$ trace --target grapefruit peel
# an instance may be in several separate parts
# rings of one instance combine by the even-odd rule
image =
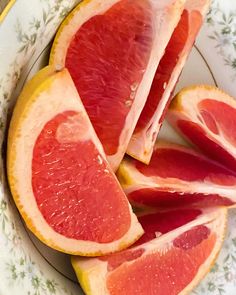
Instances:
[[[60,113],[70,110],[83,114],[83,119],[87,126],[86,132],[88,137],[95,143],[100,155],[101,159],[106,163],[104,151],[95,133],[83,107],[80,101],[76,90],[67,70],[55,73],[50,66],[38,73],[26,86],[16,105],[10,125],[8,139],[7,168],[9,182],[11,191],[15,202],[27,226],[42,242],[55,249],[66,253],[89,256],[95,256],[116,251],[125,248],[131,244],[142,235],[143,231],[129,204],[125,201],[130,217],[130,226],[125,234],[120,238],[108,243],[102,243],[91,241],[73,239],[56,232],[46,221],[44,217],[40,211],[33,192],[32,183],[32,167],[33,149],[38,136],[46,123]],[[111,176],[117,184],[117,191],[121,190],[115,176]],[[107,164],[107,168],[108,174],[114,175]]]

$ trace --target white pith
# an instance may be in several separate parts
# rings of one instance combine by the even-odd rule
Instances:
[[[215,245],[213,250],[209,256],[204,263],[200,266],[196,276],[195,275],[194,281],[193,281],[182,290],[179,294],[180,295],[187,295],[203,278],[210,270],[214,263],[218,255],[223,243],[227,225],[227,209],[223,208],[218,211],[219,216],[218,217],[216,216],[214,221],[209,227],[212,231],[216,233],[217,237]]]
[[[216,256],[221,246],[223,241],[227,218],[227,212],[225,208],[211,209],[202,209],[203,213],[194,220],[181,227],[174,230],[146,243],[133,248],[133,250],[141,249],[145,249],[145,251],[142,255],[142,260],[146,255],[163,252],[164,253],[172,247],[172,241],[185,232],[198,225],[205,225],[218,236],[213,250],[208,258],[201,266],[197,274],[193,279],[194,279],[180,294],[184,295],[187,290],[191,290],[208,271]],[[108,263],[95,258],[81,258],[77,257],[73,259],[73,266],[76,272],[77,268],[80,274],[83,274],[83,278],[87,280],[83,287],[87,295],[111,295],[106,285],[107,280],[112,271],[109,274],[107,267],[108,267]],[[130,265],[139,259],[139,257],[133,261],[127,261],[122,264]],[[79,274],[77,278],[80,278]]]
[[[219,135],[214,133],[203,123],[197,117],[202,117],[200,113],[198,108],[198,104],[204,99],[211,99],[215,101],[224,102],[236,110],[236,100],[225,93],[215,87],[209,87],[204,85],[200,86],[191,89],[191,88],[187,89],[181,94],[180,103],[181,110],[176,111],[176,110],[171,109],[168,115],[168,120],[175,126],[177,126],[176,121],[181,119],[195,123],[196,123],[204,130],[206,134],[209,139],[215,142],[225,150],[231,155],[236,158],[236,148],[224,135],[216,121],[214,122],[217,126],[219,131]]]
[[[116,171],[125,153],[139,116],[143,108],[148,94],[159,62],[164,52],[164,50],[177,23],[183,10],[183,6],[186,0],[164,0],[160,1],[150,0],[153,7],[154,15],[153,23],[155,36],[154,36],[153,45],[147,66],[141,82],[138,87],[134,101],[126,118],[124,128],[123,128],[119,138],[119,145],[116,153],[107,157],[108,160],[111,165],[113,170]],[[80,8],[76,14],[76,11],[69,21],[69,25],[66,25],[66,21],[62,32],[59,31],[57,38],[57,44],[56,50],[53,54],[53,61],[54,66],[64,66],[67,49],[73,37],[83,23],[96,14],[103,14],[113,5],[120,1],[114,0],[105,1],[99,0],[95,0],[87,3]]]
[[[34,98],[31,104],[24,109],[22,115],[21,123],[17,125],[16,135],[17,135],[11,148],[11,153],[16,157],[11,159],[10,169],[9,173],[11,176],[16,196],[19,197],[17,205],[21,213],[24,213],[26,224],[30,224],[30,228],[44,242],[52,247],[67,253],[75,254],[92,255],[112,252],[132,242],[134,238],[142,234],[143,230],[138,222],[136,217],[132,212],[130,205],[129,206],[131,217],[131,225],[127,233],[120,239],[110,243],[102,244],[94,242],[71,239],[64,236],[56,232],[49,226],[38,208],[32,189],[32,158],[34,145],[37,138],[46,123],[58,114],[68,110],[83,113],[84,117],[88,122],[87,138],[93,141],[99,150],[102,160],[106,161],[103,149],[95,133],[89,120],[72,81],[66,70],[56,74],[58,78],[53,77],[48,88],[36,94],[32,94]],[[106,169],[109,174],[113,172]]]
[[[228,186],[217,184],[207,179],[203,181],[185,181],[178,178],[164,178],[156,176],[146,176],[139,171],[131,162],[127,160],[123,160],[122,169],[121,175],[125,174],[124,177],[128,177],[128,184],[121,182],[124,190],[127,196],[131,193],[138,190],[151,188],[155,189],[160,189],[160,191],[171,193],[179,192],[180,194],[189,193],[197,193],[206,195],[213,194],[217,194],[221,196],[229,199],[234,202],[236,202],[236,180],[234,185]],[[185,149],[186,153],[192,154],[207,160],[204,156],[201,156],[188,148],[180,147],[176,145],[166,144],[160,142],[156,144],[155,149],[167,148],[171,148],[171,146],[176,150],[184,151]]]
[[[167,84],[164,92],[156,110],[153,116],[146,125],[143,129],[138,132],[133,134],[127,149],[127,153],[137,159],[145,163],[149,163],[152,155],[154,145],[158,135],[162,122],[159,122],[168,101],[170,97],[172,91],[180,75],[188,56],[190,52],[194,41],[198,32],[198,27],[197,29],[191,26],[191,17],[189,14],[190,31],[187,40],[183,49],[181,53],[179,54],[178,61],[171,75],[169,82]],[[185,9],[190,13],[193,11],[197,11],[201,14],[203,18],[208,10],[210,2],[209,0],[203,0],[199,1],[193,0],[188,0],[185,4]]]

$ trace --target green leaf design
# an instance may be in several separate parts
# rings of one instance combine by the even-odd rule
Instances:
[[[231,10],[226,12],[222,10],[219,4],[219,0],[217,1],[213,1],[209,13],[208,13],[206,22],[209,28],[213,32],[208,37],[215,43],[215,47],[218,53],[222,58],[225,62],[226,66],[230,67],[234,74],[233,73],[232,79],[236,79],[236,62],[233,54],[229,54],[230,50],[236,54],[236,44],[235,46],[236,40],[236,11]]]

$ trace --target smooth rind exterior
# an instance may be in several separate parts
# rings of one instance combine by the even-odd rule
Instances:
[[[151,0],[152,5],[155,10],[154,29],[155,34],[153,42],[153,46],[145,72],[137,90],[135,98],[125,121],[124,127],[121,131],[119,139],[119,145],[115,154],[106,156],[114,172],[116,171],[125,153],[140,114],[143,108],[149,92],[153,78],[159,62],[163,54],[168,41],[174,29],[180,18],[181,13],[182,13],[185,0],[172,0],[156,2]],[[89,1],[82,2],[66,19],[61,26],[57,34],[52,47],[49,63],[56,68],[64,67],[67,49],[73,37],[82,24],[94,15],[103,13],[110,7],[120,0],[110,0],[106,2],[99,0]]]
[[[209,138],[212,142],[216,142],[219,146],[226,150],[227,153],[236,159],[236,149],[234,145],[233,145],[223,137],[219,135],[214,134],[205,124],[201,123],[197,117],[198,113],[196,106],[201,100],[206,98],[215,100],[220,102],[224,102],[230,106],[233,106],[236,110],[236,104],[235,99],[220,89],[216,87],[208,85],[195,85],[184,88],[180,91],[174,98],[170,106],[170,108],[167,114],[167,119],[172,126],[183,136],[188,140],[188,139],[179,129],[177,125],[177,120],[180,119],[191,122],[196,123],[204,130],[206,138]]]
[[[11,191],[17,206],[29,229],[41,240],[49,246],[60,251],[70,254],[74,254],[88,256],[95,256],[116,251],[124,248],[131,244],[140,237],[143,231],[128,203],[131,219],[130,228],[123,237],[110,243],[103,244],[67,238],[54,231],[46,222],[38,208],[33,194],[31,181],[32,177],[31,166],[33,147],[39,133],[45,124],[56,114],[70,109],[86,114],[79,99],[78,95],[69,74],[66,70],[51,75],[51,68],[49,67],[40,72],[28,85],[18,102],[15,108],[9,130],[9,136],[7,162],[7,170]],[[105,156],[103,149],[90,123],[90,128],[89,133],[93,142],[95,142],[98,149],[105,161]],[[42,119],[32,124],[35,118]],[[63,90],[60,94],[57,89]],[[35,88],[38,82],[42,82]],[[24,183],[21,181],[24,176]],[[67,100],[63,99],[66,95]],[[53,99],[57,96],[57,100]]]
[[[158,238],[134,248],[135,249],[141,247],[152,253],[164,244],[167,243],[186,231],[195,226],[202,224],[210,224],[212,229],[217,236],[216,243],[212,252],[205,262],[199,269],[197,274],[193,279],[178,295],[185,295],[190,293],[191,291],[209,271],[214,263],[218,255],[225,237],[227,221],[227,208],[222,208],[214,209],[207,210],[195,220]],[[94,258],[88,258],[72,257],[72,264],[83,289],[86,295],[111,295],[106,285],[106,281],[109,275],[107,268],[107,262]],[[127,263],[132,265],[132,261]]]

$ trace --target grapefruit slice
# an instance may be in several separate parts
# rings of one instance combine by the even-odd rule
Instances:
[[[174,29],[180,18],[185,0],[164,0],[160,1],[148,0],[95,0],[91,1],[84,1],[76,7],[74,11],[64,21],[57,34],[52,48],[49,62],[56,68],[66,67],[69,71],[77,88],[79,94],[97,134],[103,145],[107,158],[113,169],[117,169],[126,150],[139,116],[147,98],[157,66]]]
[[[188,140],[195,145],[210,157],[218,161],[236,172],[236,100],[214,86],[200,85],[202,86],[193,86],[185,88],[176,95],[167,114],[168,120],[174,128],[178,131]]]
[[[210,269],[214,262],[221,247],[224,238],[227,219],[227,210],[223,208],[204,210],[189,209],[185,212],[171,211],[163,213],[154,213],[139,219],[145,229],[146,240],[124,251],[100,258],[86,258],[72,257],[72,263],[81,285],[87,295],[145,295],[149,294],[156,295],[167,295],[188,294],[199,282]],[[173,216],[182,221],[177,224],[173,224]],[[147,220],[149,226],[145,227]]]
[[[67,69],[54,74],[51,68],[47,67],[36,75],[27,85],[17,103],[10,123],[7,158],[8,177],[11,190],[16,204],[28,228],[43,242],[49,246],[65,253],[84,255],[100,255],[119,250],[131,244],[141,236],[143,231],[127,200],[115,176],[107,162],[102,146],[95,133],[78,95]]]
[[[147,164],[150,162],[151,157],[156,139],[169,104],[172,92],[177,82],[179,76],[190,52],[194,41],[199,30],[203,22],[203,19],[209,7],[210,0],[198,1],[189,0],[185,3],[185,7],[180,20],[171,37],[164,54],[159,64],[145,105],[140,116],[129,144],[128,146],[127,153],[133,157]]]
[[[236,173],[209,159],[197,152],[189,148],[182,146],[165,142],[158,142],[154,147],[154,151],[149,165],[146,165],[134,159],[129,158],[124,159],[118,171],[118,177],[123,188],[128,198],[133,205],[137,207],[167,207],[190,206],[233,206],[236,202],[235,189],[236,191]]]

